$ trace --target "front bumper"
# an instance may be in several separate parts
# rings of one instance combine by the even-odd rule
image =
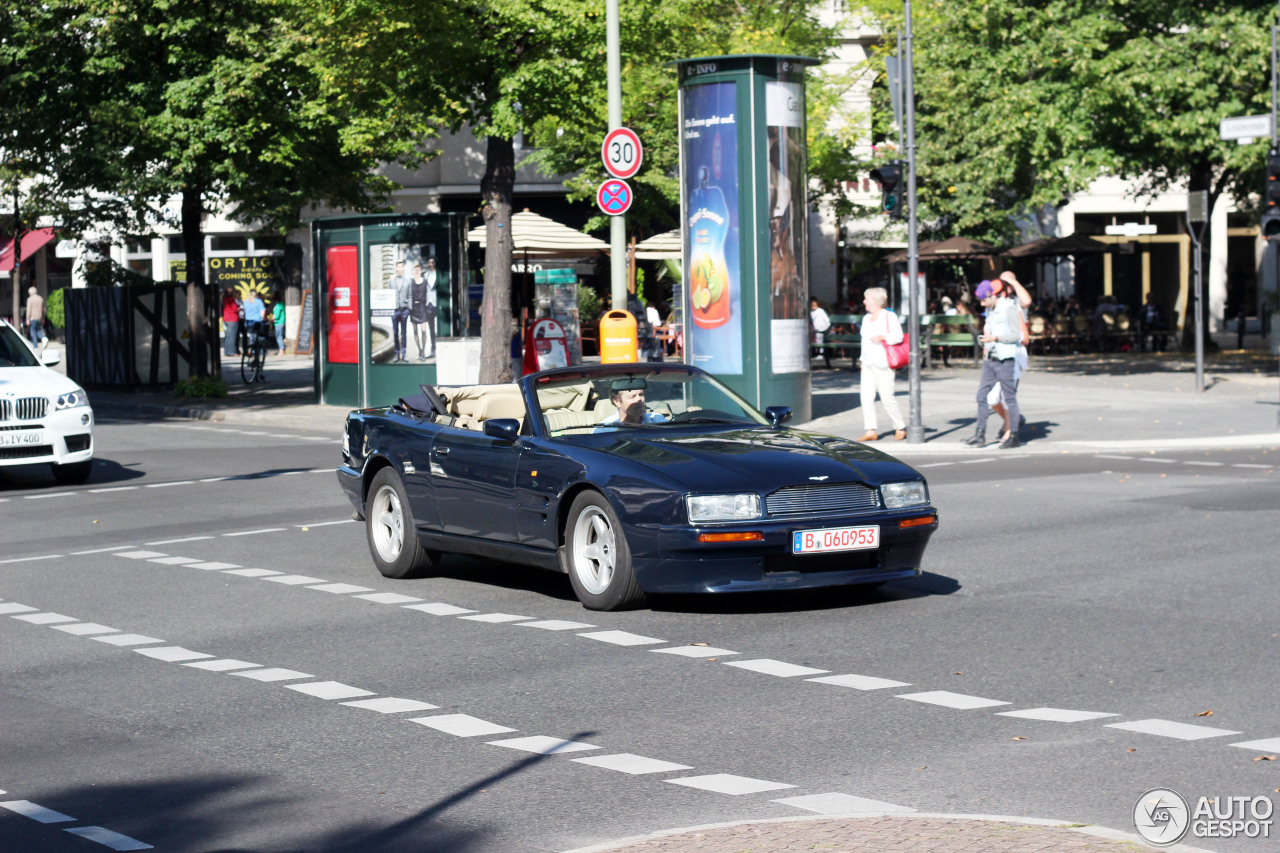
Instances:
[[[851,517],[740,523],[730,529],[761,531],[763,541],[736,543],[699,543],[699,533],[725,531],[729,527],[661,527],[652,532],[652,537],[637,536],[638,543],[647,539],[654,545],[641,556],[633,546],[633,564],[639,586],[649,593],[697,593],[777,590],[868,584],[919,576],[926,543],[937,528],[936,510],[928,506],[892,513],[881,513],[871,517]],[[869,525],[880,526],[880,546],[874,550],[846,551],[823,554],[792,554],[792,534],[798,530]],[[930,523],[900,528],[901,521],[932,516]]]
[[[34,441],[0,446],[0,466],[12,466],[49,463],[62,465],[88,461],[93,457],[93,432],[94,418],[92,408],[81,406],[50,412],[41,419],[33,421],[6,420],[0,423],[0,431],[7,436],[31,437]]]

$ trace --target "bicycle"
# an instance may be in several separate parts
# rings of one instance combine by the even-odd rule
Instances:
[[[266,343],[265,324],[261,322],[245,322],[246,345],[242,350],[241,372],[243,381],[247,384],[266,381],[263,372],[266,354]]]

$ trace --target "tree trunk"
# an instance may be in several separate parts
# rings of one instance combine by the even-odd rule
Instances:
[[[486,171],[481,186],[486,236],[484,282],[481,310],[481,353],[479,382],[484,384],[513,382],[510,348],[512,333],[512,314],[511,295],[513,244],[511,225],[515,171],[513,139],[490,136],[487,141]]]
[[[203,214],[202,191],[192,187],[185,187],[182,194],[181,210],[183,242],[186,261],[187,299],[187,315],[190,332],[191,374],[195,376],[207,376],[220,374],[220,364],[216,358],[211,314],[215,301],[208,292],[204,274],[204,252],[201,222]]]

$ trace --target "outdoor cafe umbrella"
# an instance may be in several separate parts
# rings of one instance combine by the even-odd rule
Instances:
[[[511,217],[511,234],[515,252],[530,257],[549,258],[581,258],[600,253],[608,253],[610,247],[607,242],[590,236],[543,216],[526,210],[515,214]],[[469,242],[485,245],[486,241],[486,226],[479,226],[468,233]]]
[[[952,237],[945,240],[936,242],[926,242],[919,245],[917,251],[919,259],[932,261],[959,258],[989,257],[996,254],[996,249],[990,245],[965,237]],[[908,250],[901,250],[887,256],[885,260],[889,263],[902,263],[908,260]]]
[[[642,260],[677,260],[682,257],[683,243],[683,235],[679,228],[653,236],[636,244],[636,258]]]
[[[1112,249],[1109,245],[1085,235],[1073,233],[1064,237],[1046,237],[1017,246],[1004,252],[1005,256],[1011,258],[1057,259],[1066,256],[1094,255],[1105,253]],[[1055,265],[1053,295],[1055,299],[1061,297],[1060,283]],[[1038,264],[1037,276],[1040,289],[1044,286],[1044,268]]]

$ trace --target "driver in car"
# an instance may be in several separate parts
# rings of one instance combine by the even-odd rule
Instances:
[[[610,384],[610,401],[618,411],[600,422],[601,428],[613,425],[629,425],[666,422],[668,418],[660,413],[645,411],[647,382],[643,377],[630,377],[613,380]]]

